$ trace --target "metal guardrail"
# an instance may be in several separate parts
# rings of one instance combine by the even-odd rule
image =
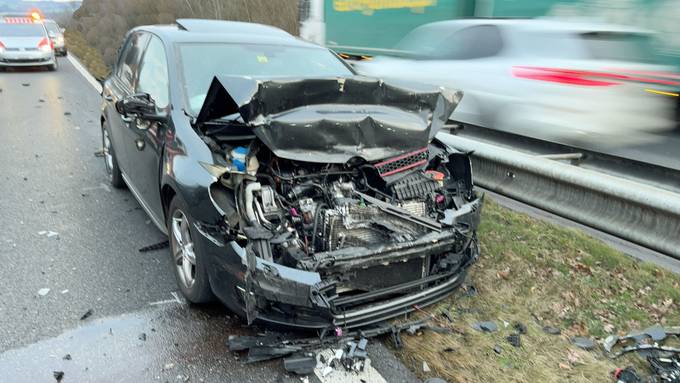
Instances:
[[[437,136],[445,143],[461,151],[472,152],[473,171],[475,183],[488,189],[622,238],[680,259],[680,195],[641,183],[559,162],[548,158],[527,154],[490,144],[444,133]]]

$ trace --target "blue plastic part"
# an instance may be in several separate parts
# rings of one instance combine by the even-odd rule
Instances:
[[[248,148],[244,147],[235,147],[231,152],[232,162],[235,167],[237,171],[246,171],[246,157],[248,153]]]

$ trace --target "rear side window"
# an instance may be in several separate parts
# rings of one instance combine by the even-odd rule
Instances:
[[[586,47],[587,52],[591,58],[601,60],[623,61],[634,62],[656,62],[656,57],[652,42],[651,36],[645,34],[610,32],[592,32],[581,34],[580,36]]]
[[[116,75],[120,78],[122,84],[131,90],[134,89],[134,84],[138,69],[141,55],[149,39],[149,34],[135,32],[129,36],[121,53],[117,67]]]
[[[501,34],[497,26],[492,25],[480,25],[462,29],[455,33],[441,45],[441,58],[458,60],[473,59],[495,56],[499,53],[503,45]]]
[[[42,24],[34,23],[23,23],[19,24],[9,23],[0,23],[0,37],[37,37],[44,36],[46,33],[44,28]]]

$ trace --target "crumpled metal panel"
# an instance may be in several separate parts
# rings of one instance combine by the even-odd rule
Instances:
[[[368,161],[375,161],[426,147],[439,129],[444,125],[462,97],[462,92],[422,85],[397,85],[366,77],[334,78],[256,79],[244,77],[217,76],[213,80],[197,120],[196,124],[238,113],[246,124],[252,128],[257,137],[279,157],[301,161],[331,163],[343,163],[354,157],[361,157]]]

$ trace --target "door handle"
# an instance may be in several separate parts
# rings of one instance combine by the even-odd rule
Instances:
[[[131,117],[121,115],[121,117],[120,115],[122,121],[126,123],[131,123],[133,120],[133,118]]]
[[[105,94],[107,95],[104,95],[104,100],[107,101],[112,102],[113,100],[113,96],[109,94]]]

